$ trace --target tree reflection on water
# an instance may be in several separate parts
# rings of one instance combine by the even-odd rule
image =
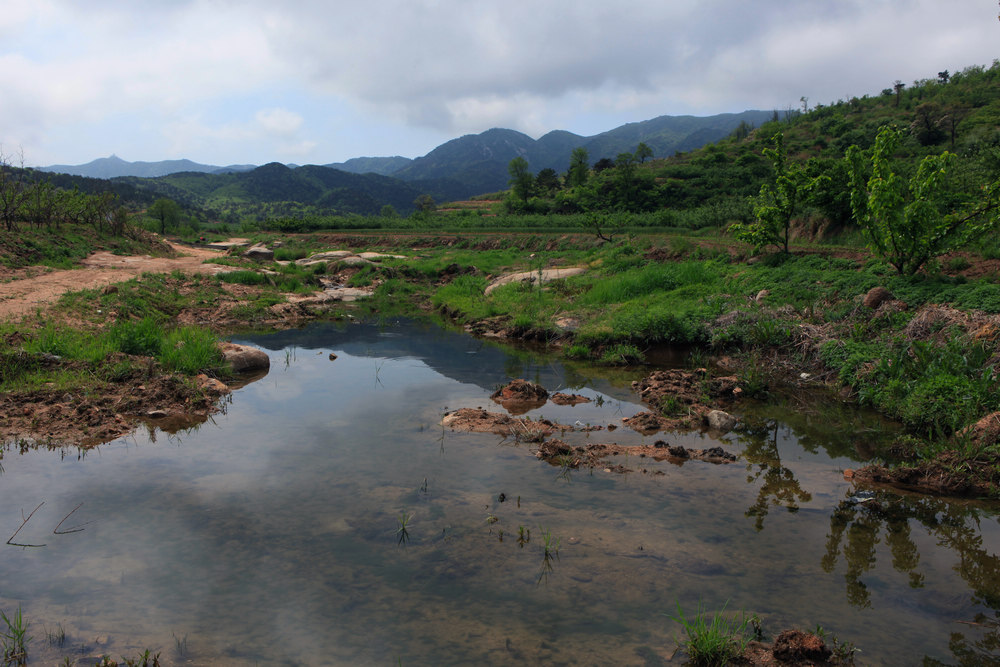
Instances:
[[[751,484],[761,481],[756,502],[746,510],[745,516],[754,518],[756,531],[761,531],[764,526],[764,520],[772,505],[784,507],[791,512],[799,510],[799,503],[810,502],[812,495],[803,489],[791,470],[782,464],[778,446],[778,439],[780,424],[777,420],[764,419],[760,420],[743,419],[740,430],[741,441],[745,445],[742,455],[747,462],[747,482]]]
[[[862,577],[876,566],[876,546],[883,535],[892,555],[892,566],[897,571],[908,575],[910,587],[919,588],[924,585],[924,575],[918,570],[920,555],[911,535],[911,529],[920,526],[936,539],[937,545],[950,551],[959,559],[954,571],[970,586],[972,603],[989,607],[994,617],[979,614],[974,620],[956,619],[978,635],[970,639],[962,632],[952,632],[948,647],[960,665],[998,664],[1000,658],[1000,557],[984,548],[981,526],[982,519],[993,520],[979,508],[930,497],[897,494],[886,491],[854,493],[839,504],[830,518],[830,530],[821,564],[825,572],[833,572],[840,554],[844,556],[847,600],[858,608],[871,607],[870,593]],[[945,664],[927,657],[924,664],[937,665]]]

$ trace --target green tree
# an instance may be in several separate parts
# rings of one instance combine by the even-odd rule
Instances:
[[[417,212],[422,213],[428,213],[432,212],[437,208],[434,199],[428,194],[421,194],[413,202]]]
[[[640,163],[644,163],[645,158],[652,158],[654,155],[653,151],[645,142],[640,142],[637,147],[634,156],[638,159]]]
[[[957,161],[957,156],[947,151],[939,155],[925,157],[910,178],[901,175],[904,165],[893,160],[893,155],[903,136],[898,128],[886,127],[880,131],[871,152],[863,152],[856,145],[849,148],[846,157],[851,183],[851,204],[854,217],[864,233],[869,248],[890,263],[900,275],[912,275],[931,259],[979,237],[1000,226],[1000,177],[982,184],[975,196],[963,196],[949,175]]]
[[[510,176],[509,183],[514,197],[526,203],[533,194],[535,179],[530,170],[529,164],[525,158],[519,156],[512,159],[508,165],[508,172]]]
[[[906,85],[900,80],[896,80],[893,86],[893,90],[895,93],[895,107],[899,107],[900,102],[902,93]]]
[[[635,199],[637,161],[635,153],[623,152],[616,157],[615,166],[615,178],[617,194],[617,203],[625,210],[632,210]]]
[[[175,227],[179,221],[181,210],[179,204],[168,198],[159,198],[147,209],[147,213],[160,223],[160,234],[165,234],[167,229]]]
[[[755,220],[747,223],[735,223],[730,229],[737,239],[750,244],[757,250],[770,245],[775,245],[781,248],[785,253],[789,253],[790,224],[806,194],[810,182],[801,166],[788,163],[783,133],[779,132],[772,137],[774,148],[764,148],[764,155],[771,160],[774,171],[774,183],[762,185],[759,194],[751,199]]]
[[[615,164],[611,159],[606,157],[600,159],[594,164],[593,168],[595,173],[599,173],[608,169],[614,168]]]
[[[570,164],[566,179],[569,187],[579,187],[585,185],[590,175],[589,155],[587,149],[583,147],[577,147],[572,152],[570,160]]]
[[[559,177],[556,171],[551,168],[544,168],[538,172],[535,178],[535,183],[539,191],[546,192],[550,194],[560,189],[561,185]]]

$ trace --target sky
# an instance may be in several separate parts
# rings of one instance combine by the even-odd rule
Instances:
[[[7,162],[35,166],[82,163],[113,154],[131,162],[186,158],[212,165],[282,163],[324,164],[361,156],[422,156],[448,139],[497,127],[516,129],[536,138],[556,128],[587,136],[661,115],[709,115],[753,109],[786,109],[877,93],[899,80],[908,83],[1000,59],[1000,10],[993,0],[453,0],[0,0],[0,154]]]

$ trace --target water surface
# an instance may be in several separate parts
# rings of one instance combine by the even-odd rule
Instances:
[[[20,604],[31,625],[36,665],[87,657],[161,651],[166,663],[247,665],[252,664],[657,664],[671,656],[679,629],[667,614],[727,607],[757,613],[768,631],[819,626],[861,646],[863,664],[915,664],[926,656],[949,663],[982,653],[1000,602],[1000,533],[995,506],[878,492],[874,497],[857,497],[842,475],[893,429],[876,418],[817,396],[777,405],[747,405],[741,430],[716,441],[703,434],[661,434],[647,438],[623,429],[566,435],[573,444],[607,441],[634,443],[658,439],[691,447],[722,446],[741,455],[736,464],[672,463],[617,457],[633,474],[561,470],[536,459],[530,445],[483,434],[454,433],[440,428],[443,412],[470,405],[502,410],[487,399],[496,386],[516,376],[592,397],[595,403],[565,408],[549,404],[528,414],[568,423],[608,425],[643,410],[628,385],[639,373],[565,365],[553,357],[504,348],[430,325],[404,321],[384,323],[318,324],[299,330],[242,339],[268,350],[273,365],[268,376],[236,392],[221,415],[196,430],[176,435],[144,430],[91,451],[4,451],[0,481],[0,531],[7,537],[42,503],[14,540],[30,547],[1,546],[0,607],[9,612]],[[544,537],[559,554],[545,558]]]

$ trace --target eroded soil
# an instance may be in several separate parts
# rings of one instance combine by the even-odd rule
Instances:
[[[212,275],[224,271],[231,271],[232,267],[216,264],[205,264],[205,260],[222,256],[221,252],[202,248],[188,247],[170,244],[175,254],[171,257],[133,256],[120,256],[101,250],[83,261],[83,268],[66,270],[53,270],[34,268],[28,271],[9,272],[4,282],[0,282],[0,321],[17,321],[51,305],[67,292],[99,288],[132,279],[144,273],[168,273],[178,270],[188,273],[200,273]]]

